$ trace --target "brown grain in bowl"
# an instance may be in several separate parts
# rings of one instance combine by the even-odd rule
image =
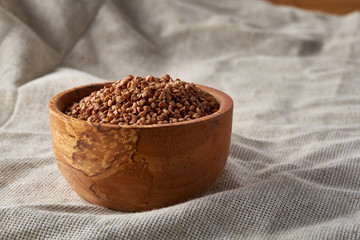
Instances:
[[[65,114],[83,120],[99,123],[106,123],[122,125],[146,125],[171,123],[187,121],[209,115],[219,110],[219,105],[213,96],[197,87],[193,83],[189,83],[176,79],[174,80],[167,74],[161,77],[148,76],[144,78],[138,76],[134,77],[130,75],[121,80],[112,83],[97,91],[92,92],[90,95],[71,105],[65,109]]]

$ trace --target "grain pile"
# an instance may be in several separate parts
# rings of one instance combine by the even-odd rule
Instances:
[[[78,103],[74,103],[66,108],[65,114],[83,120],[99,123],[106,123],[122,125],[143,125],[173,123],[193,120],[213,113],[219,110],[219,105],[213,96],[196,87],[194,84],[185,82],[178,79],[173,80],[168,74],[161,77],[148,76],[144,78],[138,76],[134,77],[130,75],[125,78],[108,85],[101,89],[93,92],[88,96],[82,99]]]

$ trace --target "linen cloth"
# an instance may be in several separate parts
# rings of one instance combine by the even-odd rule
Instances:
[[[0,2],[0,239],[360,239],[360,13],[356,12],[341,17],[287,7],[280,7],[261,0],[177,0],[67,1],[15,0]],[[129,213],[111,210],[90,204],[81,199],[69,186],[58,171],[52,149],[47,105],[51,97],[66,89],[89,83],[120,79],[129,74],[144,76],[149,75],[159,76],[167,73],[182,80],[215,87],[229,94],[234,100],[233,134],[228,160],[222,175],[206,195],[174,206],[141,213]]]

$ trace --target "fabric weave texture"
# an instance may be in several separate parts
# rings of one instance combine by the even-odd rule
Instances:
[[[0,3],[0,239],[360,239],[360,12],[339,16],[278,6],[259,0],[171,0],[67,1],[13,0]],[[211,86],[229,94],[234,100],[233,132],[229,157],[222,175],[206,195],[174,206],[140,213],[129,213],[111,210],[90,204],[80,198],[69,186],[58,171],[52,149],[47,105],[51,97],[64,90],[89,83],[118,80],[129,74],[143,76],[150,75],[161,76],[166,73],[185,81]]]

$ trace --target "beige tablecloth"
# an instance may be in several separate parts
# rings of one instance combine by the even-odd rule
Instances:
[[[341,17],[275,6],[261,0],[151,0],[119,1],[16,0],[0,2],[0,239],[360,239],[360,13],[354,13]],[[129,74],[145,76],[151,74],[159,76],[167,73],[186,81],[212,86],[229,94],[235,103],[232,141],[228,161],[221,177],[206,195],[171,207],[140,213],[127,213],[110,210],[87,203],[74,193],[58,171],[52,150],[47,105],[50,98],[61,91],[75,86],[107,80],[117,80]]]

